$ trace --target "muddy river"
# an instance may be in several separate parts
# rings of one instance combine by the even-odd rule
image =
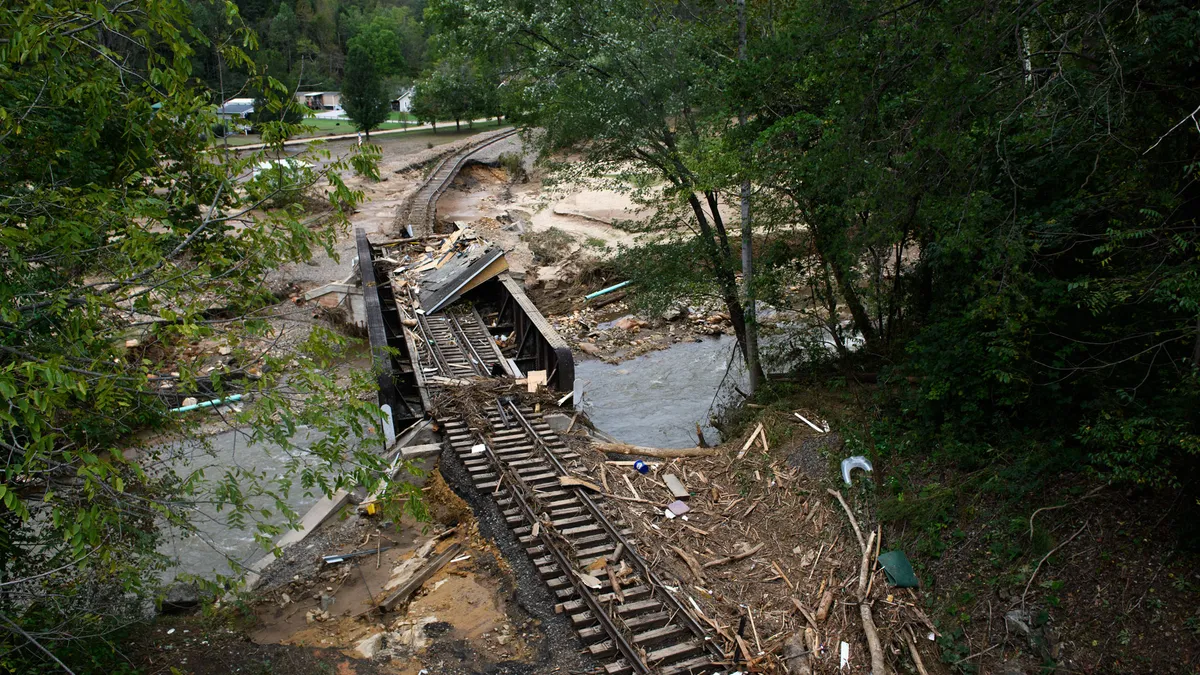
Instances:
[[[734,359],[726,380],[726,371],[737,342],[731,337],[719,336],[696,342],[685,342],[614,365],[593,359],[576,362],[576,379],[584,391],[583,409],[599,429],[626,443],[654,447],[692,447],[696,445],[695,423],[700,423],[708,441],[715,444],[720,438],[709,422],[710,407],[724,379],[723,393],[731,391],[730,384],[742,382],[744,375],[741,359]]]
[[[220,512],[212,504],[198,504],[195,508],[195,521],[203,534],[188,536],[176,530],[169,529],[164,532],[165,538],[158,551],[176,561],[177,565],[163,573],[164,578],[170,580],[178,574],[192,574],[210,578],[215,574],[228,574],[232,571],[231,560],[247,565],[265,554],[262,546],[254,540],[254,521],[247,521],[244,528],[230,527],[225,523],[228,511]],[[289,457],[277,448],[249,443],[243,433],[232,430],[210,436],[211,451],[206,451],[195,444],[175,446],[172,451],[180,458],[179,473],[190,470],[203,470],[206,480],[218,481],[226,470],[236,467],[257,472],[264,482],[288,477],[287,465]],[[293,486],[285,500],[289,507],[301,515],[320,498],[315,489],[307,492],[297,484]],[[304,449],[319,439],[320,435],[301,429],[295,441]],[[257,507],[275,510],[273,501],[264,496],[249,500]],[[277,514],[264,522],[281,526],[286,520]]]

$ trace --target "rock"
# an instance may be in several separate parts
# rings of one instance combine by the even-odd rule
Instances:
[[[306,623],[310,625],[316,622],[316,614],[315,610],[308,610],[305,615],[305,619]]]
[[[218,350],[219,355],[230,355],[232,352],[232,348],[228,346],[221,346]]]
[[[379,651],[383,645],[384,634],[381,632],[370,636],[358,642],[355,647],[355,652],[365,659],[372,659]]]
[[[770,324],[777,322],[779,318],[779,313],[777,309],[770,305],[765,303],[758,303],[756,306],[756,314],[759,323]]]
[[[178,614],[190,612],[200,605],[200,594],[198,585],[194,583],[176,583],[167,588],[162,605],[162,613],[167,614]]]
[[[198,404],[198,399],[195,397],[185,397],[181,403],[181,407],[196,405]]]
[[[140,341],[137,339],[129,339],[124,342],[126,348],[134,348],[140,346]]]
[[[551,413],[543,416],[543,420],[556,432],[563,433],[571,423],[571,417],[565,414],[559,413]]]
[[[1015,633],[1027,638],[1033,635],[1033,630],[1030,624],[1031,619],[1028,611],[1018,610],[1012,610],[1005,614],[1005,623],[1006,627],[1010,633]]]
[[[559,285],[559,280],[551,278],[544,280],[543,285],[544,290],[548,291],[552,291],[557,289]]]
[[[685,307],[676,306],[663,311],[660,316],[663,320],[669,322],[678,320],[686,317],[687,311]]]
[[[626,331],[635,329],[639,327],[637,319],[631,315],[627,315],[618,319],[613,322],[613,327]]]
[[[707,323],[713,325],[720,324],[728,320],[728,318],[726,315],[719,313],[708,316],[705,320]]]
[[[591,342],[581,342],[579,346],[580,351],[592,356],[600,356],[602,350],[595,344]]]

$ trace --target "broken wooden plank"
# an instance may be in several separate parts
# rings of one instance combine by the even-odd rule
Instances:
[[[738,459],[742,459],[757,437],[764,432],[762,423],[760,422],[742,447],[739,451],[736,457]]]
[[[653,448],[617,443],[596,442],[592,445],[603,453],[612,454],[638,455],[661,458],[678,458],[714,456],[720,453],[717,448]]]
[[[526,374],[526,379],[527,391],[530,393],[536,393],[539,387],[546,385],[547,380],[547,370],[538,370],[536,371],[528,371]]]
[[[390,611],[392,607],[406,601],[431,577],[454,558],[463,549],[460,543],[454,543],[426,565],[423,569],[384,600],[379,606],[386,611]]]
[[[584,487],[599,493],[604,493],[600,486],[585,480],[569,476],[559,476],[559,482],[561,486],[573,486]]]
[[[688,499],[691,495],[680,479],[675,474],[664,474],[662,478],[667,487],[671,492],[675,499]]]

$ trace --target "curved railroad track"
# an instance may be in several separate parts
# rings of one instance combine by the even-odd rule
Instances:
[[[481,149],[517,134],[519,129],[509,129],[494,133],[440,160],[429,174],[419,189],[401,205],[395,223],[397,231],[402,232],[410,225],[414,236],[422,236],[433,233],[435,223],[436,205],[439,198],[449,186],[470,157]]]

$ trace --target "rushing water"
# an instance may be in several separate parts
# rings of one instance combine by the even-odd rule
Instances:
[[[230,558],[246,565],[264,554],[263,547],[254,540],[255,522],[248,520],[242,528],[231,528],[224,521],[228,511],[218,512],[212,505],[199,504],[194,514],[201,535],[187,536],[170,528],[158,550],[178,563],[163,575],[169,580],[178,574],[191,574],[210,578],[215,574],[230,574]],[[182,473],[203,469],[206,480],[217,481],[228,470],[236,468],[257,472],[265,484],[279,477],[286,477],[289,456],[276,447],[250,444],[242,432],[232,430],[209,436],[210,452],[194,444],[178,444],[172,447],[172,454],[179,458],[176,471]],[[321,496],[314,491],[308,492],[295,483],[285,500],[289,507],[302,515]],[[302,448],[308,448],[322,437],[317,433],[300,428],[294,441]],[[273,501],[262,497],[249,500],[257,507],[276,511]],[[267,522],[278,526],[286,520],[275,512]]]
[[[614,365],[591,359],[576,363],[576,381],[581,383],[584,394],[583,408],[597,428],[626,443],[654,447],[691,447],[696,444],[695,423],[700,423],[709,442],[718,441],[718,434],[709,423],[710,407],[726,373],[735,341],[731,337],[720,336],[695,342],[681,342],[665,350],[654,352]],[[725,388],[742,379],[740,359],[734,359]]]

